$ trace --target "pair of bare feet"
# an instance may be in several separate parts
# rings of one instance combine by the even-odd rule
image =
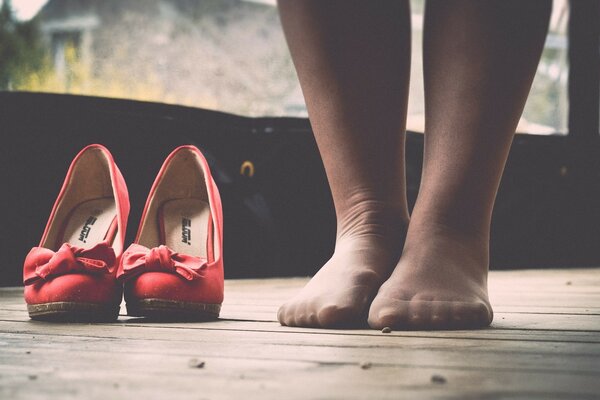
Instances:
[[[489,235],[493,204],[514,133],[534,77],[548,27],[551,5],[549,0],[523,2],[518,0],[427,0],[423,25],[423,62],[425,126],[422,182],[417,200],[409,221],[406,197],[404,142],[410,73],[411,14],[408,0],[381,1],[376,8],[364,1],[278,0],[282,24],[306,101],[309,116],[330,185],[339,227],[334,254],[300,293],[281,307],[277,316],[283,325],[327,328],[368,325],[374,328],[417,329],[477,328],[489,325],[493,316],[487,293]]]
[[[375,329],[390,327],[394,329],[455,329],[484,327],[491,323],[493,314],[487,294],[488,244],[487,235],[471,235],[445,223],[432,221],[427,212],[415,212],[410,220],[382,215],[370,205],[368,210],[357,210],[349,229],[340,228],[333,256],[318,272],[300,293],[279,308],[278,319],[282,325],[327,328],[353,327],[369,325]]]

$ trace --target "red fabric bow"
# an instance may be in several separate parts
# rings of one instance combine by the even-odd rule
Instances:
[[[139,275],[146,272],[168,272],[175,273],[190,281],[194,279],[202,277],[201,271],[206,268],[207,262],[201,258],[177,253],[166,246],[162,245],[150,249],[144,246],[137,244],[132,244],[123,255],[121,260],[122,270],[121,278],[128,279]]]
[[[61,246],[59,250],[55,252],[49,249],[41,247],[34,247],[27,256],[24,265],[24,285],[30,285],[40,280],[46,280],[51,279],[57,276],[73,273],[84,273],[99,274],[110,273],[112,268],[116,262],[116,257],[113,249],[107,242],[101,242],[89,249],[83,249],[66,243]]]

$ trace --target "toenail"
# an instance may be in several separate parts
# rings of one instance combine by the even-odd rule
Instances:
[[[380,331],[383,333],[391,333],[392,331],[393,330],[389,327],[385,327]]]

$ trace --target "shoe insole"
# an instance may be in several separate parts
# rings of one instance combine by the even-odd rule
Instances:
[[[88,249],[105,240],[117,216],[116,205],[113,198],[100,198],[87,201],[80,204],[72,210],[68,218],[64,229],[63,242],[79,247]]]
[[[208,241],[210,214],[210,208],[208,203],[202,200],[194,198],[186,198],[184,199],[175,199],[164,202],[161,207],[159,213],[159,225],[161,228],[161,242],[177,253],[179,253],[208,259],[208,252],[207,247]]]

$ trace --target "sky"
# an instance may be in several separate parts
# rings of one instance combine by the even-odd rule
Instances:
[[[32,18],[41,8],[48,0],[12,0],[12,4],[15,11],[16,17],[21,20],[27,20]],[[4,1],[0,0],[0,4]]]

